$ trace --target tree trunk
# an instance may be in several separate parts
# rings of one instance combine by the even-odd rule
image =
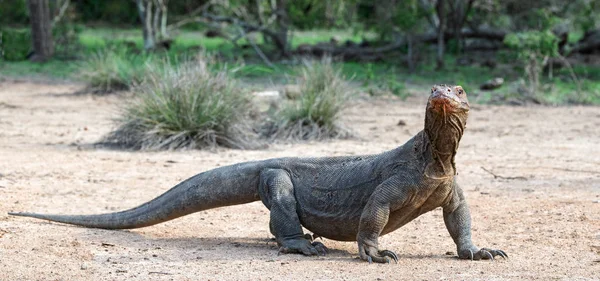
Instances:
[[[167,6],[168,0],[158,0],[158,9],[160,9],[161,16],[160,31],[160,35],[162,40],[164,40],[168,38],[169,37],[167,29],[167,11],[168,13]]]
[[[153,23],[152,10],[152,0],[136,0],[137,5],[141,23],[142,23],[143,28],[144,50],[150,50],[156,48],[155,32]]]
[[[275,13],[277,17],[277,24],[278,26],[277,35],[275,39],[275,43],[277,47],[280,51],[283,56],[286,57],[289,55],[288,42],[288,29],[289,25],[288,20],[289,22],[287,11],[286,9],[287,5],[287,0],[276,0],[276,8]]]
[[[152,20],[152,29],[154,32],[154,39],[155,43],[158,43],[161,39],[160,33],[161,17],[161,12],[162,12],[159,6],[158,0],[157,0],[153,3],[154,8],[155,7]]]
[[[436,11],[439,21],[437,31],[437,69],[444,69],[444,60],[445,44],[444,40],[445,26],[445,13],[444,4],[445,0],[438,0],[436,6]]]
[[[464,2],[461,0],[457,0],[453,3],[449,3],[449,5],[454,7],[451,9],[451,13],[456,19],[452,21],[453,25],[453,36],[455,41],[456,47],[456,53],[461,55],[462,51],[462,38],[461,34],[463,13],[464,13]]]
[[[48,0],[29,0],[28,3],[30,14],[32,41],[34,54],[31,58],[32,61],[41,62],[45,61],[52,57],[54,49],[52,34],[52,23]]]
[[[413,73],[415,69],[415,65],[414,50],[413,52],[414,46],[414,39],[412,34],[408,34],[407,37],[407,43],[408,47],[407,56],[407,61],[410,73]]]

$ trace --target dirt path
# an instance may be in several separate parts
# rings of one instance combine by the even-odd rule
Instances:
[[[600,116],[600,107],[545,108],[474,106],[457,159],[459,180],[470,203],[473,220],[473,238],[477,245],[504,249],[511,259],[492,262],[472,262],[455,259],[456,249],[444,226],[440,209],[429,213],[380,240],[381,245],[400,254],[399,264],[373,265],[358,261],[356,243],[323,241],[332,250],[327,257],[279,256],[268,229],[268,213],[261,202],[201,212],[156,226],[130,231],[112,231],[74,227],[5,215],[9,211],[32,211],[54,213],[97,213],[129,208],[151,199],[187,177],[205,170],[242,161],[287,156],[354,155],[376,153],[399,146],[422,128],[425,96],[416,97],[406,102],[391,100],[358,101],[346,113],[346,121],[363,139],[275,146],[267,150],[251,151],[236,150],[167,152],[129,152],[95,149],[89,145],[109,131],[120,99],[114,96],[100,97],[72,94],[78,86],[0,82],[0,280],[284,280],[296,279],[395,280],[556,279],[600,279]],[[407,124],[398,126],[399,119]]]

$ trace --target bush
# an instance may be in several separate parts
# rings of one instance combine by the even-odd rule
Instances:
[[[28,24],[29,17],[28,12],[27,0],[13,0],[11,1],[0,1],[0,26],[4,26],[8,25],[13,26],[23,26]]]
[[[347,137],[351,134],[338,124],[339,115],[349,99],[350,95],[349,88],[340,70],[334,69],[330,58],[324,58],[320,63],[310,62],[305,64],[301,71],[300,96],[299,100],[287,103],[272,119],[264,128],[263,134],[270,138],[279,138],[299,140],[319,139],[338,137]]]
[[[95,91],[101,93],[106,93],[121,90],[130,89],[132,85],[140,81],[144,75],[147,64],[151,63],[152,57],[147,55],[130,53],[123,49],[114,49],[110,48],[91,54],[89,58],[82,63],[81,68],[81,76],[89,85]]]
[[[549,57],[554,57],[558,56],[558,39],[551,31],[547,30],[545,31],[531,31],[508,34],[504,40],[504,44],[517,52],[518,58],[523,65],[525,74],[528,79],[529,89],[529,94],[532,96],[538,95],[540,86],[540,78],[543,68],[543,62]]]
[[[4,29],[0,31],[0,54],[8,61],[19,61],[26,60],[27,56],[31,50],[31,46],[30,31],[27,29]]]
[[[64,59],[73,59],[77,58],[77,54],[81,52],[82,46],[79,41],[79,37],[84,28],[82,25],[71,23],[73,22],[67,22],[64,18],[63,20],[54,25],[52,29],[55,51],[54,57]]]
[[[105,142],[116,143],[129,148],[146,150],[196,148],[213,147],[217,145],[235,148],[252,148],[255,144],[245,121],[250,108],[250,101],[241,88],[229,77],[229,73],[225,68],[213,73],[209,70],[205,58],[197,61],[185,63],[175,68],[172,63],[153,64],[148,70],[144,81],[133,89],[136,96],[132,102],[127,104],[120,119],[118,128],[105,138]]]

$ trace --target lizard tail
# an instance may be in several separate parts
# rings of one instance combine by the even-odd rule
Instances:
[[[65,215],[43,214],[24,212],[9,212],[9,215],[29,217],[92,228],[115,229],[127,229],[138,228],[153,225],[196,212],[213,208],[247,203],[259,200],[258,189],[259,169],[250,163],[244,163],[216,169],[199,174],[188,179],[175,186],[163,194],[150,201],[132,209],[111,213],[91,215]]]

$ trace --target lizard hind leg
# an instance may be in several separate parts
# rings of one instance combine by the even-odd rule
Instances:
[[[270,210],[270,231],[274,235],[279,246],[279,253],[299,253],[305,255],[326,255],[327,249],[321,242],[313,242],[305,237],[296,208],[297,204],[294,192],[294,188],[290,176],[285,170],[277,169],[269,169],[261,172],[260,189],[260,195],[263,202]]]

